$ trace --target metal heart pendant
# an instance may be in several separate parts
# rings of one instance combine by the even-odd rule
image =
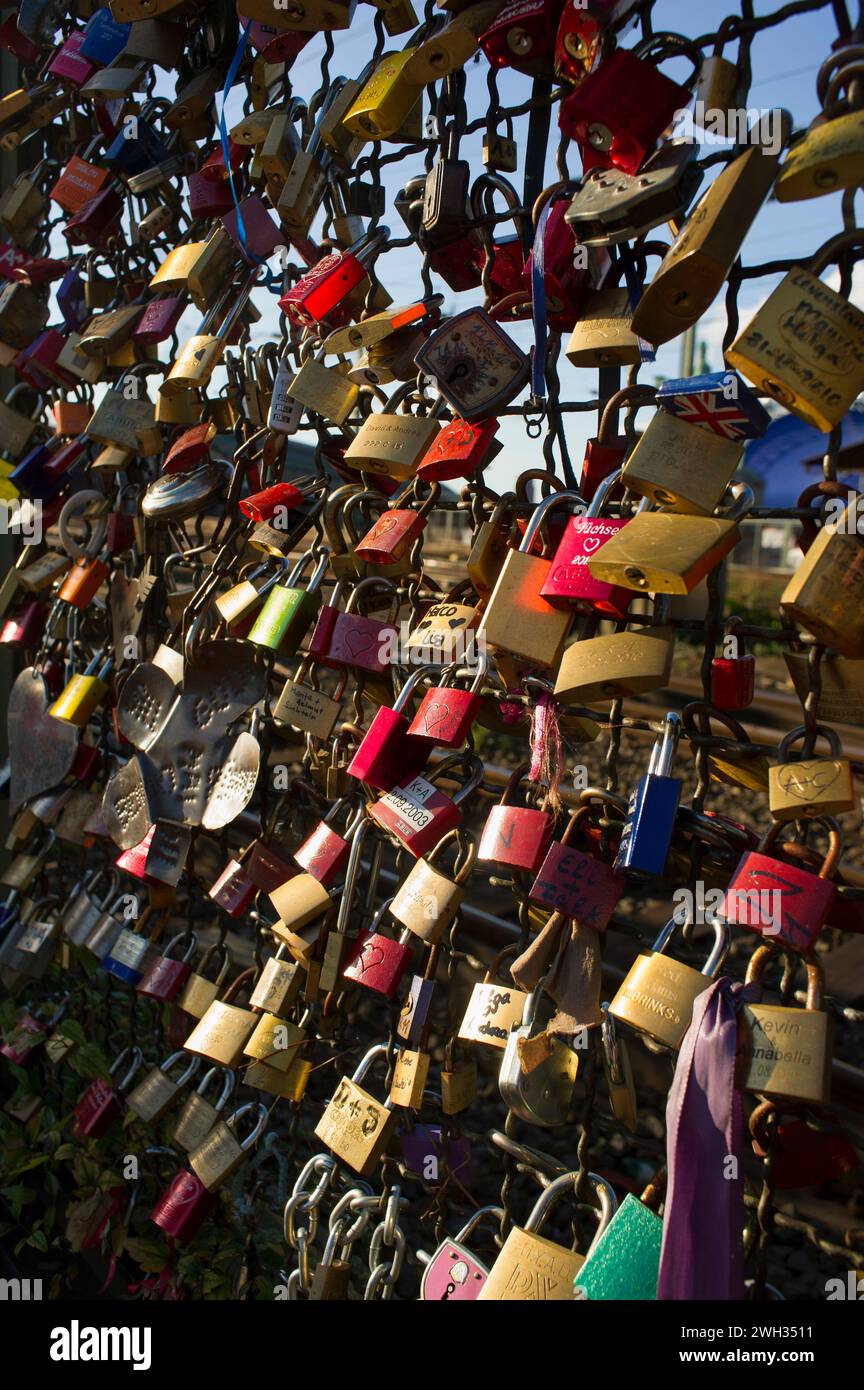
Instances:
[[[70,771],[78,745],[78,729],[50,716],[48,710],[50,701],[46,684],[41,674],[32,667],[22,671],[14,682],[8,704],[8,729],[10,765],[10,809],[14,812],[26,801],[57,786]]]

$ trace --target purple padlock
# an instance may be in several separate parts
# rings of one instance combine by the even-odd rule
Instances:
[[[469,1188],[474,1177],[471,1147],[468,1139],[463,1136],[443,1142],[441,1126],[436,1125],[417,1124],[411,1133],[404,1132],[399,1136],[404,1160],[409,1170],[432,1182],[436,1181],[439,1173],[445,1166],[454,1180],[462,1187]]]
[[[464,1244],[474,1230],[486,1216],[491,1215],[500,1224],[506,1215],[501,1207],[488,1206],[479,1209],[471,1216],[454,1239],[445,1239],[430,1258],[418,1251],[418,1258],[427,1261],[420,1288],[420,1301],[473,1301],[477,1298],[489,1274],[489,1270]]]
[[[90,316],[85,301],[84,283],[77,264],[66,272],[56,292],[57,302],[65,324],[71,331],[80,331]]]
[[[159,343],[170,337],[183,313],[187,303],[187,297],[181,294],[151,300],[146,306],[131,335],[132,341],[142,345]]]
[[[95,66],[81,51],[85,36],[83,29],[70,33],[54,57],[48,68],[48,73],[63,82],[78,87],[82,86],[95,71]]]
[[[239,210],[242,215],[244,236],[240,235],[238,209],[234,209],[221,218],[223,227],[247,259],[254,257],[269,259],[280,245],[285,244],[285,235],[272,219],[265,204],[259,195],[253,193],[239,201]]]

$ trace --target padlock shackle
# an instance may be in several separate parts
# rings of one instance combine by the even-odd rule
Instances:
[[[731,932],[728,922],[715,919],[712,924],[714,937],[711,949],[703,967],[698,973],[712,979],[726,958],[731,942]],[[663,954],[676,929],[681,924],[674,915],[664,926],[652,944],[651,951],[655,954]]]
[[[831,758],[839,759],[843,756],[842,747],[839,736],[834,728],[828,725],[817,723],[809,727],[805,724],[797,726],[786,733],[780,743],[778,750],[778,759],[781,764],[790,761],[789,752],[794,744],[811,736],[814,742],[820,737],[825,739],[829,745]]]
[[[586,504],[580,494],[576,491],[564,489],[553,493],[538,504],[534,510],[523,535],[518,553],[529,554],[534,540],[548,512],[563,503],[572,502],[584,508]]]
[[[654,743],[648,765],[648,775],[669,776],[681,733],[682,723],[680,716],[675,711],[670,711],[664,716],[661,735]]]
[[[539,1233],[554,1203],[568,1193],[575,1195],[580,1179],[579,1172],[569,1171],[554,1179],[539,1196],[530,1213],[523,1229],[528,1233]],[[617,1200],[610,1184],[598,1175],[588,1172],[583,1179],[592,1187],[599,1206],[599,1223],[586,1256],[586,1260],[610,1223],[617,1209]]]
[[[218,1077],[220,1073],[224,1073],[222,1091],[214,1108],[219,1112],[223,1109],[234,1086],[236,1078],[234,1072],[219,1065],[215,1065],[210,1067],[203,1077],[196,1089],[196,1095],[203,1097],[214,1078]]]
[[[179,1079],[176,1083],[178,1089],[184,1087],[198,1069],[202,1057],[195,1055],[191,1056],[181,1048],[170,1055],[159,1067],[159,1071],[167,1074],[173,1066],[182,1061],[186,1062],[186,1066]]]

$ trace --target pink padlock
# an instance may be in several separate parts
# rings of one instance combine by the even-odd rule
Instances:
[[[151,300],[145,307],[131,335],[132,341],[143,345],[160,343],[170,337],[183,313],[187,303],[187,297],[181,293]]]
[[[431,1257],[419,1256],[426,1264],[420,1288],[420,1301],[472,1301],[477,1298],[489,1274],[489,1270],[466,1246],[467,1239],[485,1217],[491,1216],[499,1226],[504,1217],[503,1208],[488,1205],[474,1212],[454,1239],[444,1239]]]
[[[195,1174],[186,1169],[180,1169],[160,1196],[150,1215],[150,1219],[167,1235],[181,1244],[187,1244],[194,1236],[218,1201],[218,1193],[209,1191]]]
[[[98,1078],[89,1085],[74,1107],[72,1133],[76,1139],[101,1138],[122,1112],[121,1097],[130,1085],[143,1059],[140,1048],[127,1048],[122,1050],[111,1066],[109,1076],[113,1077],[129,1053],[132,1058],[129,1068],[122,1079],[116,1086],[109,1080]]]
[[[47,70],[49,74],[63,82],[79,87],[88,80],[95,70],[95,65],[79,53],[85,37],[83,29],[69,34],[52,60]]]
[[[357,613],[355,609],[358,600],[372,588],[385,589],[391,594],[394,609],[398,609],[398,596],[395,586],[388,580],[373,577],[362,581],[354,587],[344,612],[339,611],[337,605],[343,586],[337,583],[329,604],[321,608],[309,642],[308,655],[322,665],[339,668],[347,667],[381,675],[389,671],[393,654],[397,648],[399,634],[393,620],[386,622]]]
[[[559,608],[571,607],[586,613],[596,612],[618,619],[625,618],[636,592],[593,578],[587,565],[601,548],[627,524],[628,518],[602,518],[602,510],[618,483],[622,469],[617,469],[600,484],[584,514],[570,517],[557,548],[547,577],[540,590],[541,596],[550,604]]]

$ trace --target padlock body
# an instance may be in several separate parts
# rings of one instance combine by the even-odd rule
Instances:
[[[294,655],[322,600],[319,594],[304,589],[275,585],[270,591],[248,635],[248,641],[285,655]]]
[[[720,709],[732,712],[744,710],[751,704],[755,691],[755,657],[751,654],[745,654],[736,658],[714,657],[711,666],[711,703]]]
[[[194,1091],[188,1098],[179,1112],[171,1139],[188,1153],[202,1143],[219,1118],[219,1110]]]
[[[373,564],[385,566],[394,564],[405,556],[426,527],[426,518],[409,509],[395,509],[384,512],[353,549],[356,556]]]
[[[89,720],[109,690],[109,684],[95,676],[74,675],[48,712],[54,717],[81,728],[86,727]]]
[[[138,984],[149,967],[154,954],[153,949],[148,940],[128,928],[122,928],[111,948],[110,953],[102,960],[102,968],[122,981],[134,987]]]
[[[121,1112],[120,1100],[110,1083],[98,1078],[87,1089],[74,1107],[72,1131],[74,1138],[101,1138]]]
[[[322,665],[338,667],[345,666],[380,675],[388,671],[398,632],[391,624],[353,613],[341,613],[331,609],[321,613],[321,634],[317,626],[313,631],[310,651]]]
[[[477,851],[478,862],[499,864],[536,873],[545,856],[552,834],[553,822],[551,816],[545,812],[529,808],[502,805],[491,808],[482,832]]]
[[[348,766],[349,775],[379,790],[388,791],[401,781],[420,772],[428,760],[430,745],[411,736],[407,719],[401,713],[382,705],[376,712],[368,729]]]
[[[712,980],[691,967],[659,952],[639,955],[618,990],[609,1007],[609,1012],[618,1020],[627,1024],[670,1049],[678,1051],[691,1021],[693,1006],[699,995],[711,985]]]
[[[572,622],[572,612],[555,609],[540,593],[552,569],[551,561],[510,550],[507,554],[485,611],[478,626],[478,631],[492,647],[535,665],[553,669],[558,666],[566,637]]]
[[[243,1054],[243,1049],[258,1021],[258,1015],[252,1011],[216,999],[210,1006],[184,1043],[185,1050],[226,1067],[236,1067]]]
[[[466,1246],[454,1240],[445,1240],[433,1255],[424,1271],[420,1289],[420,1301],[470,1301],[476,1299],[488,1275],[488,1270]]]
[[[662,1219],[631,1193],[628,1193],[592,1252],[587,1257],[577,1276],[576,1283],[587,1301],[636,1300],[656,1300],[663,1229]]]
[[[435,746],[458,748],[464,743],[482,707],[482,698],[480,694],[444,687],[432,687],[424,696],[408,729],[410,735],[427,743],[430,747]]]
[[[420,776],[416,776],[403,786],[397,785],[369,808],[369,814],[386,831],[401,842],[418,859],[428,853],[448,831],[460,824],[462,817],[460,809],[446,794]]]
[[[483,982],[475,984],[464,1016],[459,1028],[458,1037],[463,1041],[487,1044],[501,1050],[505,1049],[511,1030],[521,1024],[527,994],[515,987]]]
[[[336,1156],[362,1176],[370,1176],[377,1166],[389,1141],[395,1122],[395,1114],[348,1077],[343,1077],[315,1130],[315,1134]]]
[[[548,574],[540,589],[541,596],[548,603],[561,608],[570,607],[579,612],[598,612],[616,619],[624,619],[633,598],[632,591],[594,578],[588,567],[589,559],[628,523],[626,518],[588,518],[583,516],[570,518],[556,551]]]
[[[736,1061],[736,1083],[740,1089],[757,1093],[771,1099],[809,1102],[818,1106],[830,1103],[833,1035],[833,1021],[827,1013],[817,1010],[758,1004],[745,1004],[739,1017],[738,1051]]]
[[[254,902],[258,889],[239,861],[232,859],[209,891],[208,896],[231,917],[238,919],[247,911]]]
[[[298,865],[325,886],[329,885],[345,868],[350,852],[350,843],[322,820],[303,842],[294,853],[293,858]]]
[[[130,1092],[126,1098],[126,1106],[140,1119],[148,1123],[156,1123],[165,1115],[170,1107],[179,1097],[179,1087],[166,1073],[158,1068],[153,1068]]]
[[[479,1301],[570,1301],[573,1297],[573,1282],[584,1261],[584,1257],[537,1234],[515,1227],[510,1231],[478,1296]]]
[[[348,956],[342,971],[343,978],[370,989],[387,998],[393,998],[410,963],[412,954],[410,946],[404,945],[379,933],[371,933],[359,939]]]
[[[836,899],[837,887],[831,880],[762,853],[751,851],[743,855],[735,869],[717,914],[723,920],[753,930],[784,947],[805,954],[812,949]]]
[[[559,122],[562,131],[580,144],[585,172],[595,167],[614,167],[636,174],[648,152],[679,110],[690,103],[690,93],[649,63],[638,58],[628,50],[619,48],[601,63],[561,104]]]
[[[641,778],[631,793],[626,819],[614,865],[616,871],[625,871],[632,875],[663,875],[677,814],[682,785],[679,779],[648,773]]]
[[[158,956],[142,977],[136,988],[138,993],[165,1002],[172,1002],[184,987],[191,973],[191,964],[185,961],[172,959],[166,956]]]
[[[625,877],[604,862],[570,846],[556,841],[550,845],[529,893],[531,900],[574,919],[582,926],[588,926],[598,931],[605,931],[626,886]]]
[[[840,757],[825,759],[808,759],[772,766],[769,771],[769,808],[774,822],[785,822],[808,816],[845,814],[854,810],[855,802],[851,764],[847,758]]]
[[[187,1244],[194,1236],[217,1203],[217,1195],[208,1190],[197,1175],[186,1170],[180,1170],[160,1197],[150,1214],[150,1219],[167,1235],[181,1244]]]

